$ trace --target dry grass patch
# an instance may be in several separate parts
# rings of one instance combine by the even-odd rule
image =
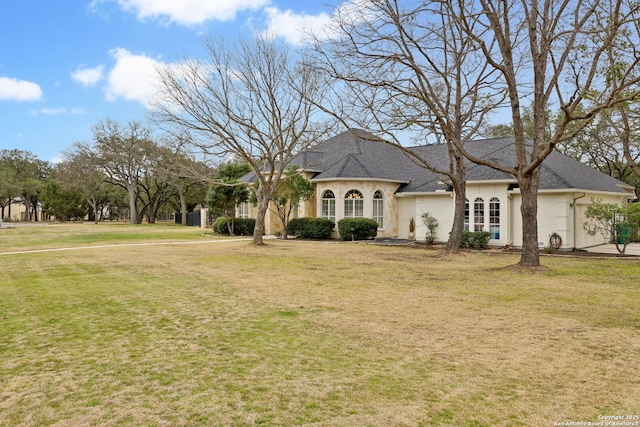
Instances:
[[[507,254],[463,253],[440,258],[440,251],[352,244],[273,241],[259,248],[243,242],[207,245],[109,248],[75,253],[48,253],[0,257],[0,268],[11,273],[0,286],[0,425],[383,425],[549,425],[562,421],[597,421],[598,415],[633,413],[640,398],[637,362],[640,355],[638,297],[640,267],[636,261],[545,258],[546,271],[537,274],[498,268],[514,264],[518,258]]]

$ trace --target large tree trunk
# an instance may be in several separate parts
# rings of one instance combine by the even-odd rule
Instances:
[[[270,194],[266,194],[265,192],[260,192],[258,200],[258,208],[256,216],[256,222],[253,235],[253,244],[258,246],[264,245],[263,237],[265,230],[265,221],[266,213],[269,207],[270,198]]]
[[[133,224],[138,224],[138,220],[137,203],[136,205],[137,200],[137,196],[134,189],[131,187],[127,188],[129,196],[130,218],[130,223]]]
[[[459,251],[461,241],[464,230],[464,220],[466,200],[466,186],[464,182],[458,183],[456,179],[453,183],[455,201],[454,202],[454,215],[453,222],[446,248],[454,253]]]
[[[540,173],[540,168],[537,168],[532,174],[520,177],[518,179],[522,200],[521,206],[522,226],[522,250],[521,259],[518,265],[529,267],[536,267],[540,265],[538,238],[538,223],[537,214],[538,206],[537,202]]]

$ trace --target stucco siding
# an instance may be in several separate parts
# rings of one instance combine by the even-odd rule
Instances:
[[[378,181],[374,181],[344,180],[344,181],[320,182],[316,184],[316,199],[315,208],[316,216],[321,216],[322,212],[322,194],[327,190],[332,191],[335,197],[335,220],[336,224],[345,217],[345,197],[348,192],[352,190],[357,190],[363,195],[363,218],[373,218],[373,197],[376,191],[380,190],[383,194],[383,227],[378,229],[378,237],[394,237],[398,235],[398,204],[394,193],[399,184]]]
[[[453,223],[454,209],[454,200],[452,191],[444,193],[435,193],[428,196],[416,197],[415,201],[416,240],[425,241],[428,230],[423,221],[422,215],[427,213],[438,221],[438,226],[436,229],[436,241],[441,242],[445,242],[448,240],[450,231]]]

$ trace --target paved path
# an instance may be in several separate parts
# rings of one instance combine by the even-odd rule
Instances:
[[[120,244],[86,246],[54,248],[30,250],[23,250],[7,252],[0,252],[0,256],[5,255],[25,254],[63,251],[84,250],[91,249],[114,248],[130,247],[149,246],[174,245],[187,245],[211,243],[225,243],[243,241],[251,241],[252,237],[248,237],[244,238],[227,239],[213,240],[191,241],[164,242],[160,242]]]

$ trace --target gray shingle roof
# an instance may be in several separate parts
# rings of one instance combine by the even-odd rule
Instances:
[[[354,129],[345,132],[327,140],[297,155],[291,164],[315,173],[311,181],[346,179],[367,179],[392,181],[401,184],[398,193],[416,193],[433,192],[444,187],[432,172],[416,164],[398,148],[365,131]],[[553,152],[542,164],[540,190],[579,190],[596,191],[628,195],[631,186],[576,161],[558,152]],[[466,148],[476,156],[486,158],[508,166],[515,165],[514,137],[478,140],[467,143]],[[467,162],[467,182],[496,180],[516,182],[512,175],[488,167]],[[446,168],[449,161],[446,145],[426,145],[409,148],[438,168]],[[244,180],[252,181],[248,174]]]

